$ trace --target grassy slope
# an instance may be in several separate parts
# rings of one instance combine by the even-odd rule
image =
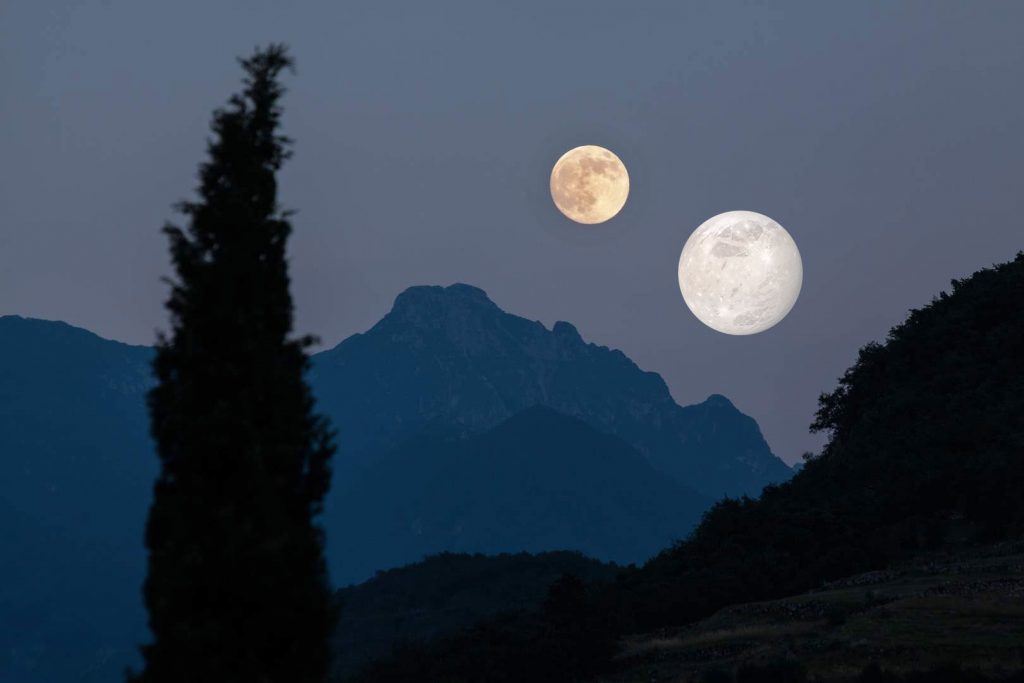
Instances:
[[[632,636],[624,640],[616,672],[597,679],[603,683],[652,683],[656,681],[699,681],[704,673],[717,669],[731,670],[740,665],[793,657],[804,664],[809,674],[827,682],[848,680],[872,661],[895,671],[922,670],[941,663],[954,662],[990,671],[1024,668],[1024,540],[969,551],[926,556],[890,570],[867,573],[832,583],[819,590],[777,600],[730,606],[691,626]]]

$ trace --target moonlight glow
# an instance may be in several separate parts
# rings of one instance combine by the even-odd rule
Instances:
[[[613,152],[599,146],[587,145],[568,150],[554,165],[550,180],[551,195],[556,207],[566,216],[577,223],[590,224],[602,223],[615,216],[625,204],[629,191],[629,176],[623,163]]]
[[[792,308],[798,298],[802,283],[802,261],[796,244],[784,228],[769,217],[751,211],[730,211],[710,218],[697,228],[687,241],[681,253],[678,269],[679,286],[686,304],[698,319],[716,331],[734,335],[746,335],[761,332],[780,322]]]

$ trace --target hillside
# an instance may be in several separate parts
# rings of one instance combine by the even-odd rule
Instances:
[[[835,578],[889,564],[956,539],[983,542],[1024,531],[1024,412],[1024,307],[1024,254],[1014,260],[952,283],[952,293],[943,293],[890,332],[884,344],[868,343],[832,393],[822,395],[814,429],[828,431],[830,438],[822,453],[808,462],[789,483],[767,489],[758,501],[725,501],[711,510],[691,540],[662,554],[639,572],[631,586],[640,606],[634,621],[640,627],[702,617],[728,603],[796,593]],[[674,586],[669,592],[654,589],[667,581]],[[717,575],[713,589],[703,577]]]
[[[943,293],[890,332],[885,342],[866,345],[835,391],[823,395],[813,428],[829,432],[828,445],[788,482],[766,488],[761,497],[723,500],[711,509],[690,538],[666,550],[636,571],[623,573],[614,583],[592,587],[573,610],[581,622],[591,625],[585,633],[550,630],[551,617],[543,610],[515,621],[489,621],[425,651],[409,652],[375,668],[363,681],[397,681],[415,669],[428,679],[455,681],[542,681],[589,680],[616,670],[614,657],[622,653],[607,632],[623,637],[696,623],[731,605],[769,601],[802,593],[847,576],[891,568],[943,549],[967,548],[1024,534],[1024,393],[1021,389],[1024,366],[1024,262],[1024,255],[952,283],[952,293]],[[960,628],[956,611],[940,610],[908,624],[909,636],[925,637],[931,628],[949,634]],[[1016,623],[1016,613],[994,608],[996,618]],[[557,644],[549,648],[536,648],[538,633]],[[1012,577],[1007,589],[1015,596],[1020,580]],[[968,646],[984,653],[985,645],[967,640]],[[1011,559],[1013,577],[1020,574],[1019,562]],[[1017,637],[1013,625],[1006,638]]]
[[[687,535],[711,502],[653,469],[644,457],[618,438],[598,432],[579,420],[539,406],[524,410],[484,433],[461,440],[428,435],[411,441],[349,482],[340,482],[331,513],[330,557],[337,558],[335,579],[342,584],[367,579],[375,570],[403,565],[442,551],[485,553],[539,552],[569,548],[595,558],[626,564],[643,562],[668,544]]]
[[[551,585],[564,574],[571,574],[588,581],[611,580],[618,570],[616,566],[589,559],[578,553],[561,551],[533,555],[525,553],[489,556],[446,553],[430,557],[418,563],[382,572],[364,583],[339,590],[337,594],[341,610],[335,643],[334,676],[341,678],[354,673],[363,665],[376,658],[390,654],[392,647],[427,642],[501,612],[537,607],[543,602]]]
[[[1018,541],[973,549],[930,553],[884,570],[847,577],[810,592],[774,600],[729,606],[694,624],[627,637],[613,666],[615,670],[596,679],[602,683],[655,683],[673,681],[710,681],[740,669],[766,668],[788,660],[809,677],[824,682],[849,680],[874,664],[891,673],[929,670],[953,663],[995,676],[1024,667],[1024,542]]]

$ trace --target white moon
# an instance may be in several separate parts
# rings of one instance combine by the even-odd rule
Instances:
[[[746,335],[761,332],[780,322],[792,308],[798,298],[802,284],[802,262],[798,248],[788,232],[771,218],[755,212],[745,211],[730,211],[710,218],[698,227],[688,239],[681,253],[678,268],[679,287],[687,306],[699,320],[716,331],[733,335]]]
[[[585,145],[569,150],[554,165],[550,179],[550,191],[556,207],[568,218],[581,224],[597,224],[611,219],[623,208],[629,192],[629,176],[623,163],[613,152],[599,146]]]

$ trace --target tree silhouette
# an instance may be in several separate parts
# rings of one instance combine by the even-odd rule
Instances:
[[[154,366],[158,383],[149,396],[152,431],[162,465],[146,530],[150,570],[143,590],[154,641],[143,647],[145,670],[129,677],[141,683],[227,681],[299,683],[324,680],[328,664],[328,638],[334,622],[323,555],[323,533],[315,522],[328,487],[332,437],[324,421],[313,413],[313,399],[304,379],[310,338],[291,339],[293,314],[285,249],[291,226],[277,203],[275,174],[289,154],[289,140],[278,134],[282,89],[277,77],[293,63],[282,45],[273,45],[240,62],[246,74],[243,91],[214,113],[207,160],[200,168],[199,200],[178,205],[189,220],[188,230],[165,226],[177,275],[167,304],[173,332],[160,338]]]

